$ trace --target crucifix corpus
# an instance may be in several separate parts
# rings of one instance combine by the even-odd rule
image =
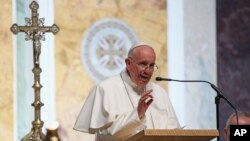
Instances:
[[[25,41],[32,40],[33,44],[33,58],[34,66],[32,70],[34,74],[34,85],[32,86],[34,90],[35,96],[35,101],[31,104],[34,108],[34,116],[35,120],[32,123],[32,127],[31,132],[26,135],[22,140],[23,141],[44,141],[45,139],[45,134],[42,133],[43,122],[41,119],[41,108],[44,104],[41,102],[40,97],[40,88],[41,90],[42,86],[40,83],[40,74],[42,70],[40,67],[39,62],[39,58],[41,51],[41,45],[40,40],[44,41],[45,37],[44,36],[45,32],[52,32],[54,35],[59,32],[59,28],[55,23],[51,26],[44,26],[44,18],[39,19],[38,16],[37,9],[38,11],[39,6],[37,2],[33,1],[29,6],[31,10],[32,14],[31,19],[29,18],[25,18],[25,21],[26,25],[24,26],[18,26],[17,24],[13,24],[11,28],[11,31],[15,34],[19,33],[20,32],[25,32],[26,36],[25,37]]]

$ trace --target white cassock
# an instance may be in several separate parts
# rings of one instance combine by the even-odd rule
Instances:
[[[124,140],[142,130],[147,129],[171,129],[180,128],[179,123],[173,108],[168,95],[165,90],[161,87],[154,83],[150,82],[146,85],[146,90],[152,90],[153,101],[146,112],[144,119],[140,120],[137,111],[137,106],[142,93],[137,89],[135,85],[131,80],[126,71],[124,70],[118,75],[103,81],[92,89],[87,98],[79,114],[73,129],[80,131],[94,134],[96,132],[96,140],[101,141]]]

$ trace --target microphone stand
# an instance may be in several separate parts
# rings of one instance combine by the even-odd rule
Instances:
[[[156,80],[159,81],[169,81],[184,82],[203,82],[208,84],[216,91],[217,95],[215,98],[216,110],[216,120],[217,130],[220,131],[219,120],[219,110],[220,98],[223,98],[234,110],[236,114],[237,122],[237,126],[238,124],[238,118],[237,111],[235,107],[233,105],[219,90],[215,85],[207,81],[201,80],[178,80],[166,78],[156,77]],[[217,139],[217,141],[220,141],[220,136],[218,136]]]
[[[230,106],[231,104],[232,108],[236,111],[237,114],[237,111],[234,107],[233,105],[232,107],[231,101],[230,103],[227,99],[227,98],[224,97],[221,93],[216,86],[210,83],[210,86],[217,92],[217,96],[215,97],[216,111],[216,118],[217,130],[220,131],[219,118],[219,110],[220,98],[222,98],[229,103]],[[220,141],[220,135],[217,137],[217,141]],[[238,123],[238,120],[237,121]]]
[[[215,97],[216,111],[217,127],[218,131],[220,131],[219,124],[219,110],[220,98],[224,99],[228,104],[232,107],[236,114],[237,126],[238,124],[238,116],[237,111],[236,109],[230,101],[223,95],[215,85],[209,82],[208,82],[213,89],[217,92],[217,96]],[[217,141],[220,141],[220,136],[218,136]]]
[[[216,111],[216,122],[217,130],[220,131],[219,118],[219,107],[220,101],[220,97],[217,91],[217,96],[215,97]],[[220,141],[220,134],[217,138],[217,141]]]

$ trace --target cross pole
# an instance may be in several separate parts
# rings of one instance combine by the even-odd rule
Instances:
[[[44,26],[44,18],[39,19],[37,11],[39,7],[38,3],[36,1],[32,1],[30,5],[31,13],[32,11],[31,19],[27,18],[25,18],[26,25],[24,26],[18,26],[17,24],[13,24],[11,28],[11,31],[15,34],[19,33],[20,32],[25,32],[26,36],[25,37],[25,41],[32,40],[33,44],[33,55],[34,69],[33,67],[32,71],[34,74],[34,83],[32,87],[33,87],[35,94],[35,101],[31,104],[34,108],[34,116],[35,120],[32,123],[32,127],[31,132],[26,135],[22,140],[23,141],[43,141],[45,140],[45,136],[42,132],[43,123],[44,123],[41,119],[41,108],[44,104],[41,102],[40,97],[40,90],[42,86],[40,82],[40,72],[41,74],[42,70],[40,67],[39,58],[41,51],[41,45],[40,40],[45,40],[44,36],[45,32],[52,32],[54,35],[59,32],[59,28],[55,23],[51,26]]]

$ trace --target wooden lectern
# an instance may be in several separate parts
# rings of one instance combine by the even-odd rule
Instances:
[[[180,129],[147,129],[138,133],[126,140],[127,141],[209,141],[219,136],[219,134],[218,130],[198,130]]]

